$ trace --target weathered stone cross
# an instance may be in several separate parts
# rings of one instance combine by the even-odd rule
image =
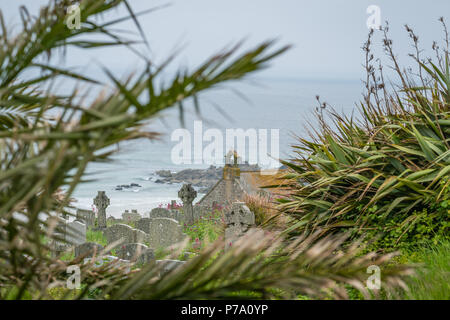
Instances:
[[[225,233],[225,238],[227,243],[231,243],[235,239],[239,237],[251,227],[255,224],[255,217],[254,215],[245,204],[244,202],[234,202],[229,210],[225,214],[225,218],[224,216],[226,226]]]
[[[106,209],[110,204],[110,199],[106,196],[105,191],[98,191],[98,195],[94,199],[94,205],[97,207],[98,211],[98,228],[103,229],[107,227],[106,222]]]
[[[192,184],[184,184],[178,193],[179,198],[182,200],[183,204],[183,208],[185,219],[185,223],[188,224],[192,224],[194,221],[193,207],[192,204],[193,200],[195,199],[197,195],[197,191],[190,185]]]

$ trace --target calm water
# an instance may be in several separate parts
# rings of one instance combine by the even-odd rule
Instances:
[[[201,113],[200,117],[203,121],[203,132],[209,128],[219,128],[225,136],[225,128],[260,129],[280,129],[280,158],[287,159],[291,153],[291,144],[295,142],[294,135],[305,136],[309,121],[314,119],[312,115],[317,104],[315,96],[320,95],[322,101],[328,102],[336,109],[348,114],[355,110],[355,104],[360,98],[361,86],[359,81],[311,81],[259,80],[260,86],[251,86],[247,84],[238,84],[233,86],[244,94],[250,102],[244,100],[229,90],[212,91],[201,96]],[[76,207],[88,209],[92,207],[92,199],[96,196],[97,190],[105,190],[112,203],[106,213],[119,218],[125,209],[136,209],[142,214],[161,204],[167,204],[172,199],[177,199],[177,193],[181,185],[158,184],[153,181],[158,178],[154,174],[156,170],[166,169],[177,171],[187,168],[207,168],[209,164],[176,165],[171,160],[171,150],[179,142],[169,139],[173,130],[181,127],[177,109],[174,108],[163,113],[161,118],[153,119],[147,127],[163,134],[160,141],[137,140],[120,144],[120,152],[113,156],[114,161],[106,164],[93,164],[88,167],[86,178],[96,180],[78,185],[74,195]],[[186,103],[185,127],[193,133],[193,121],[199,119],[192,106]],[[141,188],[124,189],[120,191],[114,190],[116,185],[133,183],[141,184]],[[214,106],[218,105],[232,120],[226,119]],[[201,197],[200,193],[197,200]]]

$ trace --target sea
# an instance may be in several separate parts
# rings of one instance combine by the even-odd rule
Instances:
[[[88,181],[79,184],[72,195],[74,199],[73,205],[77,208],[92,209],[94,199],[98,191],[105,191],[110,200],[110,205],[107,209],[107,214],[118,218],[126,210],[136,209],[140,213],[144,215],[153,208],[167,205],[172,200],[180,201],[177,194],[182,185],[156,183],[158,170],[168,170],[175,172],[185,169],[206,168],[211,165],[211,160],[192,159],[192,163],[180,163],[174,161],[173,150],[180,141],[171,138],[176,129],[186,129],[194,135],[194,121],[201,121],[203,133],[208,129],[218,129],[226,137],[226,129],[268,129],[279,129],[279,159],[290,159],[295,155],[293,146],[299,137],[306,138],[310,129],[318,127],[314,113],[319,105],[316,96],[339,112],[351,116],[358,117],[357,105],[360,100],[363,87],[360,80],[318,79],[257,79],[250,82],[237,82],[226,87],[211,90],[199,96],[200,106],[198,113],[190,100],[185,103],[183,114],[184,121],[181,121],[180,112],[176,106],[164,111],[156,117],[149,120],[144,129],[160,133],[158,140],[142,139],[120,143],[117,147],[117,151],[108,163],[90,163],[83,178]],[[134,183],[140,186],[117,190],[116,185],[127,185]],[[214,164],[218,166],[223,165],[223,159],[216,159]],[[195,202],[204,195],[199,193]],[[203,149],[208,143],[203,141]]]

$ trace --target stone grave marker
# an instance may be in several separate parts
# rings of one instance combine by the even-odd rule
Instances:
[[[234,202],[225,214],[225,222],[226,226],[225,233],[225,239],[227,247],[235,240],[239,237],[243,235],[251,226],[255,225],[255,219],[254,215],[245,204],[244,202]]]
[[[106,195],[105,191],[98,191],[98,195],[94,199],[94,204],[97,208],[98,226],[99,229],[104,229],[107,227],[106,220],[106,209],[110,204],[110,200]]]
[[[193,188],[191,184],[184,184],[178,193],[179,198],[182,200],[183,204],[184,220],[185,223],[190,224],[194,223],[194,215],[192,202],[193,202],[197,195],[197,191]]]
[[[104,236],[106,237],[108,245],[119,240],[123,240],[117,247],[130,243],[141,243],[145,242],[146,238],[146,233],[140,230],[135,229],[127,225],[123,224],[116,224],[107,228],[104,232]]]
[[[146,242],[148,237],[147,233],[141,230],[137,229],[133,229],[133,238],[135,243],[142,243]]]
[[[155,249],[164,248],[168,247],[184,240],[185,236],[182,231],[182,227],[180,225],[176,220],[168,218],[155,218],[151,220],[149,229],[148,238],[149,243],[151,248]]]
[[[155,260],[155,257],[154,250],[150,248],[145,249],[143,252],[138,258],[136,262],[138,264],[145,264]]]
[[[65,239],[66,242],[72,245],[78,245],[82,244],[86,242],[86,226],[84,223],[77,221],[73,221],[71,222],[66,222]]]
[[[118,251],[118,257],[121,259],[128,260],[133,262],[137,262],[139,264],[145,264],[155,259],[154,250],[149,248],[145,245],[140,243],[130,243],[120,247]]]
[[[55,228],[53,232],[53,238],[50,243],[50,247],[52,252],[52,256],[55,257],[69,250],[74,246],[76,246],[86,242],[86,225],[78,221],[73,221],[71,222],[63,218],[59,217],[51,217],[48,219],[57,219]],[[46,220],[50,223],[50,220]]]
[[[99,256],[103,249],[104,249],[103,246],[97,243],[91,242],[86,242],[84,243],[79,245],[75,247],[75,257],[84,256],[82,257],[89,258],[94,256]]]
[[[148,235],[150,228],[150,224],[152,219],[150,218],[143,218],[135,222],[135,225],[136,229],[146,232]]]

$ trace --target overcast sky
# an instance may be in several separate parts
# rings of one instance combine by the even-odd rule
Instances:
[[[359,79],[362,75],[363,54],[360,49],[368,33],[366,22],[369,16],[366,12],[368,5],[378,5],[381,10],[381,19],[390,21],[392,38],[399,56],[404,58],[411,45],[402,25],[409,23],[420,37],[421,45],[428,50],[433,40],[442,40],[441,26],[437,20],[441,15],[449,21],[450,0],[395,0],[371,1],[365,0],[318,0],[314,1],[294,0],[173,0],[169,1],[151,0],[129,0],[135,12],[163,4],[171,4],[168,8],[140,17],[140,21],[148,38],[151,49],[150,56],[157,61],[161,61],[177,47],[183,47],[176,64],[195,65],[225,46],[246,38],[248,46],[272,38],[280,38],[280,44],[291,44],[295,46],[290,52],[273,63],[273,67],[263,73],[264,78],[310,78]],[[104,64],[118,71],[126,71],[136,67],[138,59],[124,49],[102,49],[85,52],[80,57],[80,52],[75,51],[67,58],[71,64],[82,66]],[[0,6],[9,26],[19,23],[18,10],[19,5],[26,5],[32,13],[36,13],[39,6],[48,2],[45,0],[0,0]],[[115,18],[127,14],[123,8],[112,13]],[[120,27],[133,29],[132,23],[127,22]]]

